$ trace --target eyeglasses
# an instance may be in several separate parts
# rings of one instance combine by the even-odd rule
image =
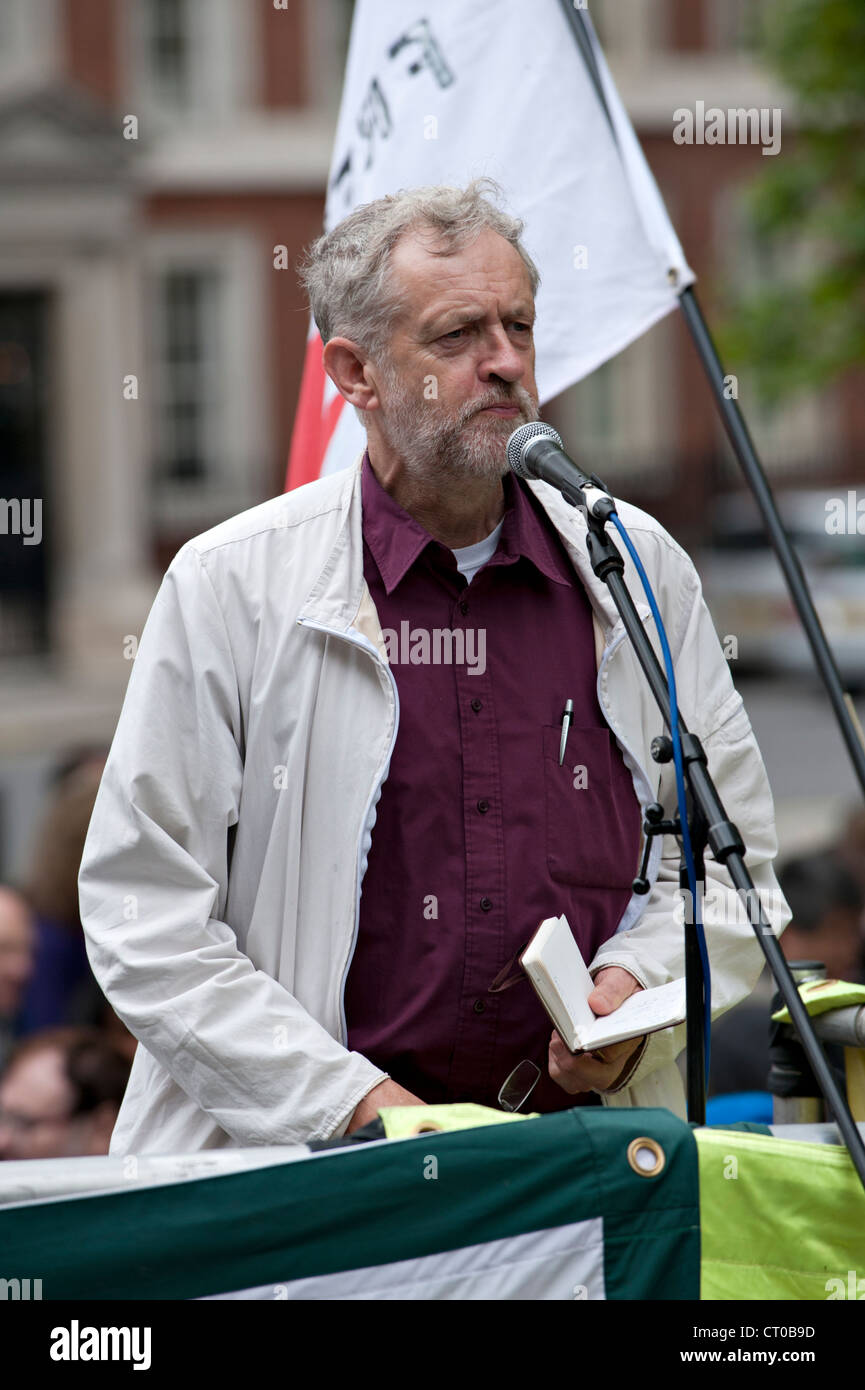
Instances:
[[[529,1098],[541,1076],[541,1070],[537,1063],[524,1059],[513,1069],[498,1092],[498,1102],[501,1108],[511,1113],[519,1111]]]
[[[529,1098],[542,1075],[541,1065],[528,1059],[524,1059],[511,1071],[498,1092],[498,1103],[502,1109],[512,1113],[519,1111]],[[518,963],[520,957],[528,944],[527,940],[514,954],[497,975],[488,989],[488,993],[499,993],[517,984],[525,982],[528,978]]]
[[[0,1107],[0,1127],[6,1126],[11,1129],[26,1133],[41,1125],[64,1124],[72,1117],[66,1116],[53,1116],[47,1117],[26,1115]]]

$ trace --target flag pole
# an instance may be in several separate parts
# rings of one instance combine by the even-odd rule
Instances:
[[[785,577],[790,594],[804,628],[820,675],[827,692],[860,784],[865,792],[865,745],[850,694],[844,689],[835,658],[827,640],[797,554],[790,542],[779,515],[775,501],[743,416],[735,399],[728,399],[725,393],[725,374],[712,336],[692,287],[688,286],[679,295],[679,304],[697,350],[728,437],[747,481],[762,513],[769,538]]]
[[[769,483],[737,401],[725,393],[726,378],[720,357],[692,286],[686,286],[678,295],[679,306],[703,366],[710,389],[735,455],[763,517],[767,533],[785,578],[791,598],[807,637],[819,675],[825,687],[846,748],[861,788],[865,795],[865,740],[850,693],[844,689],[837,663],[827,640],[799,559],[786,533]],[[615,127],[606,100],[586,20],[585,6],[575,7],[574,0],[559,0],[580,51],[600,104],[617,144]]]

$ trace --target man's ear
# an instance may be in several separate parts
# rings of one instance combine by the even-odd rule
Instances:
[[[325,344],[323,350],[323,363],[325,370],[341,394],[350,404],[363,410],[376,409],[380,403],[377,389],[369,374],[367,356],[357,344],[348,338],[334,337]]]

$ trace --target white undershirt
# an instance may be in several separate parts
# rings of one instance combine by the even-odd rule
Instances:
[[[466,577],[467,583],[470,583],[475,574],[480,570],[495,553],[502,530],[504,517],[490,534],[479,542],[471,545],[453,550],[459,572]]]

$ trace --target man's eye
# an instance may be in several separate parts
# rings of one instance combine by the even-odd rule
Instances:
[[[457,335],[462,334],[465,330],[461,327],[451,330],[442,336],[444,340],[456,340]]]
[[[512,326],[515,328],[522,330],[530,334],[532,331],[532,323],[516,322]]]

